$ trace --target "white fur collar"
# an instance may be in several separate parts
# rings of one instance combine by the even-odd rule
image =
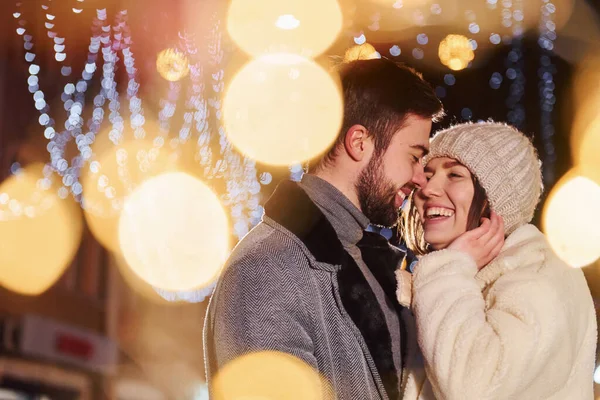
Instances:
[[[483,268],[477,273],[476,278],[482,289],[495,281],[507,272],[515,269],[537,264],[541,265],[546,257],[549,250],[549,246],[544,235],[534,225],[528,224],[518,228],[510,236],[506,238],[505,243],[499,255],[493,261]]]

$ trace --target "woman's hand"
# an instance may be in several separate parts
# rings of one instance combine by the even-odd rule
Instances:
[[[504,223],[501,217],[493,211],[490,218],[482,218],[482,222],[480,226],[463,234],[453,241],[447,248],[464,252],[468,254],[474,259],[479,270],[493,260],[500,252],[504,244]]]

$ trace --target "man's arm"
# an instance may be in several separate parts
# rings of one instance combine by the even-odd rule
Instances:
[[[207,374],[209,378],[229,362],[248,353],[267,350],[280,351],[293,355],[316,370],[317,364],[313,352],[313,344],[310,331],[310,317],[297,278],[292,277],[290,270],[297,270],[298,266],[292,265],[281,256],[270,252],[256,250],[237,260],[224,271],[210,304],[205,330],[205,345],[207,361]]]

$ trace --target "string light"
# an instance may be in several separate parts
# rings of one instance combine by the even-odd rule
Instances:
[[[390,55],[391,55],[395,57],[399,56],[401,54],[401,50],[399,46],[398,45],[394,45],[389,49]]]
[[[123,144],[126,121],[121,114],[122,100],[127,97],[130,115],[129,123],[137,140],[146,137],[142,101],[137,95],[139,89],[130,29],[127,23],[127,10],[117,12],[113,25],[109,24],[106,9],[97,9],[93,22],[88,55],[80,79],[66,83],[61,94],[62,107],[67,114],[64,130],[57,128],[39,82],[40,65],[35,63],[36,55],[33,51],[33,37],[26,31],[26,23],[18,9],[12,16],[20,23],[16,31],[24,40],[29,73],[28,84],[48,145],[51,161],[44,169],[45,179],[38,183],[38,188],[49,190],[56,174],[64,185],[57,190],[61,197],[66,197],[70,191],[85,209],[99,210],[83,196],[79,177],[81,168],[86,164],[92,173],[98,172],[101,166],[91,148],[103,123],[110,122],[107,137],[113,145],[118,147]],[[255,162],[236,153],[228,142],[221,121],[221,98],[224,88],[224,72],[221,66],[224,58],[220,22],[216,20],[209,46],[210,64],[215,70],[211,81],[212,95],[207,99],[204,93],[205,88],[198,50],[193,43],[194,38],[181,34],[181,50],[189,60],[190,86],[187,91],[186,108],[178,137],[168,142],[167,134],[181,90],[180,84],[172,84],[159,116],[162,133],[153,140],[155,150],[169,143],[174,150],[191,139],[194,127],[197,134],[197,159],[204,168],[204,177],[226,180],[227,193],[222,200],[230,210],[236,234],[239,238],[260,221],[263,211],[259,203],[261,184],[268,185],[272,180],[271,173],[264,172],[258,181]],[[138,161],[141,169],[152,161],[151,150],[132,157],[123,149],[116,152],[119,169],[119,180],[126,184],[127,193],[134,189],[129,183],[127,163]],[[58,37],[53,30],[55,22],[49,6],[44,5],[46,13],[46,29],[54,42],[55,59],[64,64],[68,59],[64,38]],[[88,122],[84,121],[85,94],[91,86],[90,82],[100,69],[101,90],[91,101],[94,107]],[[125,65],[128,79],[126,94],[118,92],[115,76],[119,60]],[[213,163],[209,114],[216,120],[215,139],[219,139],[220,159]],[[102,187],[113,208],[119,210],[123,203],[113,198],[115,191],[108,179],[101,179]],[[201,301],[206,294],[193,291],[188,293],[160,293],[166,297],[184,298],[190,301]],[[0,194],[0,201],[12,204],[14,210],[27,210],[26,214],[32,214],[30,204],[17,204],[4,194]],[[65,159],[66,144],[72,140],[76,141],[78,153],[72,160]],[[71,66],[63,65],[60,73],[68,78],[72,71]],[[18,175],[20,167],[16,163],[11,170]],[[11,218],[3,209],[0,218]],[[100,67],[97,60],[101,50]]]
[[[504,25],[512,29],[512,36],[511,49],[507,57],[506,62],[507,70],[506,75],[512,82],[509,89],[509,95],[505,102],[508,109],[507,118],[508,122],[519,129],[523,129],[526,117],[525,108],[522,101],[525,93],[525,86],[526,80],[524,72],[523,47],[523,21],[524,17],[523,0],[511,0],[515,2],[513,3],[509,0],[503,0],[503,5],[509,6],[508,7],[503,10],[503,14],[509,16],[503,20]],[[513,6],[511,11],[510,5]],[[504,13],[505,10],[509,12]]]
[[[546,186],[550,186],[555,180],[555,173],[556,153],[553,139],[555,131],[555,129],[552,119],[554,106],[556,102],[554,76],[556,72],[556,68],[551,59],[556,38],[556,26],[554,21],[554,17],[556,10],[554,3],[550,0],[541,0],[541,16],[539,28],[539,36],[538,43],[541,49],[540,66],[538,70],[538,75],[540,79],[539,86],[541,113],[541,129],[543,161],[543,172],[544,182]]]
[[[222,96],[225,88],[224,79],[224,71],[220,66],[223,61],[224,53],[222,46],[223,39],[220,22],[215,15],[215,23],[211,33],[211,45],[209,49],[210,63],[217,71],[211,75],[213,94],[208,103],[213,112],[219,136],[220,153],[222,158],[218,160],[212,172],[212,176],[226,179],[227,193],[222,199],[224,205],[230,207],[234,233],[240,240],[254,224],[258,223],[263,210],[259,203],[260,184],[257,179],[256,165],[254,161],[235,152],[231,144],[228,140],[222,118]]]
[[[51,161],[44,171],[44,178],[37,183],[40,190],[48,190],[55,178],[62,180],[59,195],[65,197],[69,192],[85,206],[79,181],[80,171],[86,164],[92,171],[99,167],[91,148],[103,123],[110,122],[109,138],[116,147],[122,144],[126,122],[122,116],[121,103],[126,91],[118,92],[115,77],[119,56],[123,58],[128,78],[126,97],[130,114],[129,123],[137,139],[146,135],[142,102],[138,95],[139,85],[131,43],[131,35],[127,22],[127,11],[118,12],[111,27],[105,9],[99,9],[94,18],[88,56],[80,78],[70,80],[64,87],[61,98],[66,115],[65,129],[58,128],[56,113],[52,113],[39,81],[42,68],[34,50],[34,41],[19,10],[12,15],[20,23],[15,32],[22,37],[28,69],[27,86],[33,97],[33,104],[38,112],[38,121],[47,140]],[[169,140],[168,133],[174,123],[176,107],[184,90],[180,82],[170,82],[168,92],[159,112],[160,135],[153,139],[156,150],[168,144],[174,150],[197,134],[195,159],[202,166],[205,179],[224,179],[227,183],[227,192],[223,200],[231,212],[236,234],[240,238],[259,220],[262,210],[258,202],[261,185],[271,184],[272,176],[265,172],[257,179],[256,162],[235,152],[227,139],[221,118],[224,83],[222,36],[220,23],[216,21],[211,35],[209,49],[212,81],[202,68],[192,36],[180,34],[181,42],[177,51],[186,57],[186,71],[190,76],[182,122],[177,139]],[[554,23],[555,7],[551,0],[541,0],[542,14],[539,43],[543,53],[540,59],[540,98],[545,179],[547,184],[554,180],[553,170],[556,159],[553,138],[552,113],[555,101],[553,76],[556,72],[551,58],[553,45],[556,35]],[[511,51],[508,56],[506,76],[510,81],[510,94],[507,101],[509,123],[521,127],[526,117],[523,102],[524,86],[522,28],[523,0],[501,0],[504,27],[512,28]],[[51,10],[51,1],[42,5],[46,15],[44,22],[47,34],[53,42],[53,57],[61,66],[61,74],[68,78],[73,74],[65,38],[59,37],[54,28],[58,22]],[[96,73],[101,77],[101,90],[93,99],[93,112],[86,125],[84,120],[85,96]],[[420,59],[424,58],[424,49],[430,39],[424,32],[416,36],[417,47],[412,50],[413,58]],[[475,19],[475,12],[467,11],[469,33],[476,35],[481,33],[481,28]],[[137,160],[142,164],[151,162],[150,151],[136,157],[122,156],[124,164],[128,160]],[[75,141],[79,153],[69,161],[66,156],[66,146],[71,140]],[[491,88],[499,88],[505,78],[498,71],[489,78]],[[291,179],[299,179],[304,170],[302,165],[289,166]],[[424,25],[424,14],[419,10],[412,10],[412,17],[418,25]],[[370,30],[378,30],[382,14],[376,13],[371,18]],[[468,44],[463,47],[472,53],[477,47],[477,40],[465,38]],[[504,38],[498,33],[491,33],[489,41],[498,45]],[[443,80],[448,87],[455,84],[456,77],[447,73]],[[364,32],[353,38],[357,45],[367,44]],[[389,54],[395,57],[401,54],[400,46],[394,45],[389,48]],[[461,116],[466,119],[474,118],[469,108],[462,108]],[[431,15],[442,13],[439,3],[430,6]],[[441,98],[446,95],[447,88],[439,85],[435,90]],[[460,68],[465,68],[473,58],[469,55],[460,62]],[[212,142],[219,140],[219,155],[213,154]],[[486,0],[489,9],[497,8],[497,0]],[[20,167],[16,164],[11,172],[18,174]],[[402,2],[397,0],[393,8],[401,8]],[[108,197],[112,186],[108,181],[106,191]],[[125,167],[121,180],[128,181]],[[97,59],[101,48],[102,52],[100,64]],[[205,88],[204,74],[209,82]],[[211,130],[212,117],[215,128]],[[8,214],[1,213],[0,220]]]
[[[480,27],[477,21],[476,13],[472,10],[465,10],[465,16],[469,24],[468,28],[469,32],[473,35],[477,35],[480,31]],[[475,55],[474,51],[475,53],[478,47],[478,41],[472,37],[468,39],[470,45],[473,52],[473,59]],[[472,64],[472,60],[467,63],[467,68],[470,68]]]

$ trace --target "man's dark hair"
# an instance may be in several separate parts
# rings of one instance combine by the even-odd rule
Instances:
[[[345,135],[350,127],[358,124],[365,127],[374,140],[375,152],[376,157],[383,154],[389,145],[394,133],[398,131],[410,114],[425,118],[431,118],[434,123],[442,118],[444,114],[442,103],[436,96],[431,86],[423,79],[421,74],[409,67],[384,58],[379,59],[359,60],[342,63],[337,68],[343,93],[344,109],[343,124],[333,145],[323,156],[313,160],[310,164],[310,168],[324,166],[334,160],[345,139]]]

